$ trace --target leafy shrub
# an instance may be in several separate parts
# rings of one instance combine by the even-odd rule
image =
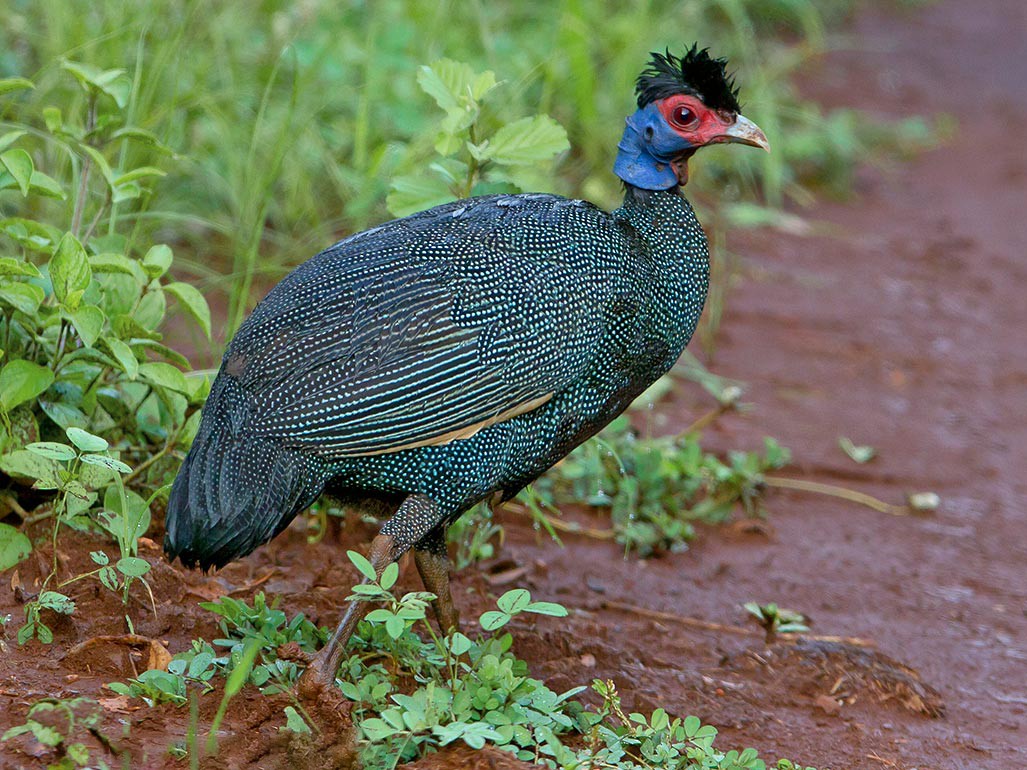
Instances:
[[[100,70],[64,59],[60,66],[84,94],[81,113],[68,113],[52,105],[42,109],[39,122],[8,123],[0,139],[0,252],[0,301],[0,490],[0,514],[43,506],[67,503],[56,519],[74,527],[104,529],[118,539],[123,559],[135,558],[134,545],[149,523],[148,501],[175,467],[169,454],[189,442],[198,422],[195,408],[206,394],[205,378],[184,376],[189,361],[163,343],[161,328],[171,298],[210,335],[210,313],[205,299],[193,286],[171,279],[172,250],[164,244],[141,250],[133,240],[134,221],[146,208],[152,182],[166,173],[159,167],[170,153],[153,134],[129,123],[134,81],[122,70]],[[32,89],[30,81],[17,78],[0,81],[0,94]],[[37,158],[53,156],[58,149],[67,159],[46,173],[36,166]],[[121,473],[141,494],[121,488]],[[9,544],[14,536],[7,528],[0,535]],[[138,163],[129,160],[140,155],[148,159]],[[137,465],[133,472],[124,459]]]

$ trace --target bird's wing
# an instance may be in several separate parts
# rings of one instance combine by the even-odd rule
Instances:
[[[233,341],[224,363],[225,371],[238,377],[253,398],[249,430],[331,458],[375,455],[466,438],[488,426],[539,407],[581,375],[594,356],[603,321],[600,281],[588,282],[575,263],[578,244],[549,232],[544,256],[525,237],[524,226],[547,229],[527,211],[505,223],[491,221],[488,210],[468,214],[469,223],[453,217],[451,205],[431,220],[402,220],[340,244],[306,263],[272,291]]]

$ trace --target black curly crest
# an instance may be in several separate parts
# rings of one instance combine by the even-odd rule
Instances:
[[[708,49],[699,50],[696,43],[681,57],[676,57],[667,50],[664,54],[651,52],[652,60],[636,81],[637,104],[642,108],[654,101],[683,93],[699,97],[707,107],[716,110],[725,110],[737,113],[741,111],[738,100],[739,90],[735,85],[733,77],[726,73],[727,60],[722,58],[716,60],[709,55]]]

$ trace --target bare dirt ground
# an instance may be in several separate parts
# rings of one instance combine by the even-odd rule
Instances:
[[[817,224],[818,236],[732,235],[732,246],[745,260],[740,282],[731,291],[713,365],[716,372],[748,382],[753,411],[720,419],[704,438],[711,449],[756,447],[763,434],[776,437],[795,454],[792,476],[845,485],[899,503],[907,491],[935,490],[943,501],[934,515],[895,517],[827,497],[774,492],[768,532],[705,528],[689,552],[645,561],[624,560],[618,546],[570,535],[561,549],[511,514],[501,515],[508,534],[500,559],[527,569],[519,584],[573,609],[570,618],[514,622],[517,651],[557,692],[596,677],[614,678],[631,709],[693,713],[721,729],[720,746],[755,745],[767,756],[784,755],[824,768],[1015,768],[1027,766],[1027,544],[1025,518],[1027,450],[1027,151],[1027,8],[1021,0],[989,0],[970,6],[949,0],[905,12],[866,11],[853,21],[850,49],[831,54],[810,77],[805,90],[829,104],[854,106],[888,116],[948,113],[960,121],[955,140],[906,164],[861,171],[855,198],[802,213]],[[114,699],[100,685],[133,673],[128,652],[99,644],[83,654],[68,654],[75,644],[107,632],[121,612],[117,598],[78,583],[79,612],[55,625],[53,646],[8,644],[0,660],[0,730],[21,722],[30,703],[46,695],[106,697],[106,731],[132,750],[131,768],[184,767],[165,750],[186,733],[187,709],[149,709]],[[336,543],[307,546],[301,533],[291,532],[213,578],[185,572],[161,562],[156,547],[143,554],[153,561],[159,613],[137,627],[178,652],[195,636],[214,637],[214,620],[194,603],[225,591],[248,599],[257,588],[283,596],[283,605],[329,625],[354,576]],[[730,626],[744,623],[741,602],[774,601],[812,615],[817,633],[870,638],[881,658],[811,644],[764,647],[760,637],[705,630],[672,619],[684,615]],[[283,703],[243,691],[225,724],[219,767],[288,767],[302,764],[275,737]],[[506,588],[490,584],[486,570],[468,569],[456,577],[456,598],[470,618]],[[513,767],[504,754],[454,749],[418,762],[422,768]],[[661,407],[656,430],[680,430],[709,405],[691,388]],[[878,459],[859,467],[836,448],[839,434],[877,447]],[[0,766],[38,768],[45,758],[0,745]],[[0,613],[22,614],[12,591],[0,590]],[[221,692],[203,698],[200,724],[209,724]],[[367,541],[373,532],[365,528],[345,533],[348,548]],[[88,548],[70,556],[69,574],[86,569]],[[900,664],[888,669],[888,658],[913,668],[936,693],[920,687]],[[19,571],[26,585],[43,565],[29,561]]]

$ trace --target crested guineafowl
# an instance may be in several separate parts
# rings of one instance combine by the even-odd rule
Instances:
[[[456,627],[445,546],[445,527],[478,502],[507,500],[613,419],[676,361],[696,327],[708,290],[709,263],[706,238],[689,202],[681,195],[691,155],[702,146],[731,141],[768,149],[765,134],[742,114],[724,62],[693,46],[682,58],[656,52],[636,83],[638,110],[627,119],[613,170],[625,184],[624,204],[610,214],[585,201],[544,194],[494,195],[456,201],[350,236],[311,258],[270,291],[230,342],[205,407],[197,435],[173,486],[167,510],[165,550],[188,565],[221,566],[271,539],[327,489],[348,505],[391,514],[371,546],[370,561],[378,573],[411,548],[426,588],[437,596],[434,609],[443,629]],[[368,604],[352,602],[332,638],[304,675],[319,685],[333,680],[343,647]]]

